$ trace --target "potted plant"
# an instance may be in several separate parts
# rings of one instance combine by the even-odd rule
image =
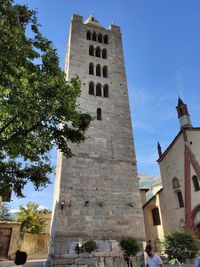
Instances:
[[[174,231],[168,233],[165,237],[165,241],[163,243],[165,251],[165,253],[168,255],[169,261],[170,259],[169,263],[172,264],[178,263],[179,266],[183,266],[187,259],[191,259],[195,257],[197,255],[198,249],[195,238],[189,233]]]
[[[121,239],[119,243],[120,246],[124,253],[124,258],[127,263],[127,266],[129,267],[133,267],[131,255],[135,257],[138,252],[139,252],[140,248],[138,240],[133,237],[129,236],[122,238]]]

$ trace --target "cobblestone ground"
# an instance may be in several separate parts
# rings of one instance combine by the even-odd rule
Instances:
[[[28,261],[25,265],[22,266],[25,267],[45,267],[45,261],[47,260],[32,260]],[[0,261],[0,267],[12,267],[13,265],[13,261]]]

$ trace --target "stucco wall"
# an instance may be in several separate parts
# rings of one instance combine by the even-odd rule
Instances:
[[[178,137],[176,141],[166,155],[159,164],[160,165],[161,177],[163,186],[163,190],[160,203],[160,207],[162,212],[163,222],[163,226],[164,234],[172,230],[185,230],[185,195],[188,196],[188,188],[185,188],[185,181],[186,177],[185,170],[189,170],[189,179],[191,190],[191,211],[200,204],[200,191],[195,191],[192,179],[193,174],[199,176],[196,174],[191,162],[187,162],[185,166],[185,144],[189,148],[198,167],[196,168],[200,169],[200,129],[197,128],[185,129],[185,138],[183,133]],[[184,207],[179,207],[179,202],[177,196],[177,191],[173,190],[172,181],[173,177],[177,177],[179,181],[181,193],[184,201]]]
[[[28,255],[32,255],[32,254],[43,251],[48,249],[49,239],[49,235],[37,235],[33,234],[25,233],[21,241],[21,250],[26,252]]]
[[[145,226],[146,236],[146,240],[150,240],[152,241],[152,245],[154,248],[154,250],[157,250],[159,248],[155,247],[155,243],[159,242],[157,241],[161,241],[164,239],[163,224],[163,218],[160,207],[160,195],[162,194],[162,190],[160,193],[155,196],[154,197],[148,204],[149,205],[145,205],[143,209]],[[159,211],[161,225],[155,225],[153,224],[152,209],[156,208],[157,207]]]
[[[20,248],[20,229],[21,223],[15,222],[0,221],[0,228],[12,229],[10,243],[8,253],[8,257],[13,259],[16,251]]]
[[[178,178],[184,202],[185,202],[185,185],[184,162],[184,142],[182,134],[176,141],[170,150],[160,163],[160,169],[163,188],[161,206],[163,222],[164,235],[171,230],[176,230],[174,229],[180,230],[181,222],[185,220],[185,212],[184,207],[180,208],[178,199],[177,194],[173,189],[172,184],[172,180],[174,176]]]
[[[188,131],[186,132],[189,144],[190,144],[190,148],[192,152],[195,156],[196,159],[200,166],[200,130],[198,131]],[[191,181],[191,192],[192,200],[191,198],[192,209],[193,209],[198,205],[200,204],[200,191],[195,191],[194,186],[192,180]],[[191,179],[193,175],[197,175],[196,174],[192,166],[191,167]],[[200,184],[200,181],[199,182]]]

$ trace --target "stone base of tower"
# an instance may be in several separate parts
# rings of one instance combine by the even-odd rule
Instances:
[[[127,267],[127,264],[124,258],[123,252],[121,250],[117,241],[115,240],[99,240],[96,241],[98,248],[95,252],[90,253],[81,253],[79,254],[75,253],[75,247],[77,244],[77,242],[73,242],[68,245],[68,251],[66,251],[66,254],[50,254],[48,261],[50,267]],[[138,253],[137,257],[132,259],[133,267],[139,267],[144,264],[144,260],[143,253]]]

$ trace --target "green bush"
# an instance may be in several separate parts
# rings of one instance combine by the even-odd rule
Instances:
[[[82,246],[84,252],[86,252],[90,253],[95,250],[97,249],[97,245],[95,241],[91,240],[88,241],[83,244],[83,248]]]
[[[90,240],[88,241],[87,241],[84,243],[83,244],[80,248],[78,243],[77,246],[76,244],[75,250],[77,254],[79,253],[83,253],[85,252],[90,253],[95,250],[97,249],[97,245],[95,241],[91,240]]]
[[[165,237],[164,246],[165,252],[168,256],[169,260],[171,260],[171,264],[172,263],[178,262],[179,264],[184,263],[185,263],[186,259],[191,259],[195,257],[198,251],[198,248],[194,237],[189,233],[174,231],[173,232],[169,232]]]
[[[133,237],[129,236],[125,237],[123,237],[120,241],[120,243],[119,241],[120,246],[126,255],[127,254],[129,256],[134,256],[139,252],[140,248],[138,240]]]

